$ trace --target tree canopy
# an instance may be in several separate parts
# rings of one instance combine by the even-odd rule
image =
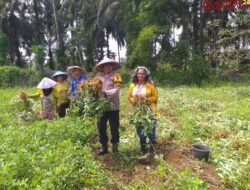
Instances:
[[[15,65],[24,68],[34,56],[31,63],[39,68],[49,67],[51,69],[63,69],[72,64],[82,65],[89,69],[99,60],[106,56],[120,59],[118,55],[111,51],[109,43],[111,37],[117,41],[118,50],[126,45],[127,51],[126,67],[133,67],[139,64],[155,69],[161,64],[168,64],[175,69],[186,70],[196,55],[209,62],[209,66],[214,68],[221,67],[229,68],[250,63],[250,8],[246,4],[242,7],[227,8],[228,3],[235,3],[234,1],[212,0],[178,0],[174,1],[170,0],[87,0],[51,0],[31,1],[13,0],[9,1],[1,0],[0,17],[0,65]],[[213,9],[209,9],[208,4],[213,5]],[[176,30],[180,32],[177,37]]]

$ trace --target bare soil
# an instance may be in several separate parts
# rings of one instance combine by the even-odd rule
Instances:
[[[201,179],[207,183],[209,190],[232,189],[228,187],[225,187],[221,182],[216,171],[214,166],[207,162],[202,161],[195,159],[192,152],[190,148],[181,148],[175,145],[170,141],[165,140],[158,143],[155,148],[155,154],[162,154],[165,161],[174,167],[173,168],[176,172],[180,172],[188,168]],[[144,183],[151,184],[153,189],[153,187],[157,189],[158,185],[162,182],[162,177],[158,176],[152,178],[154,169],[157,167],[156,161],[149,165],[143,165],[139,164],[139,162],[135,164],[134,167],[127,168],[125,167],[119,167],[120,163],[122,166],[123,162],[122,157],[118,157],[111,153],[101,156],[95,155],[96,160],[100,161],[106,171],[111,174],[114,181],[115,185],[107,189],[122,189],[122,187],[130,184],[135,181],[138,183]],[[137,160],[139,161],[139,155]],[[96,152],[98,150],[93,150]]]

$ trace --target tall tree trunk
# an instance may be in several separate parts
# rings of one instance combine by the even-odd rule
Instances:
[[[109,43],[109,34],[107,30],[106,31],[107,46],[107,57],[110,58],[110,54]]]
[[[196,51],[198,49],[199,41],[199,32],[198,17],[198,12],[199,0],[194,0],[193,4],[192,5],[193,21],[193,36],[192,34],[193,38],[193,49]]]
[[[43,38],[41,30],[41,22],[39,18],[38,2],[39,1],[34,1],[34,5],[35,21],[35,29],[36,27],[35,34],[35,44],[40,45],[42,45],[42,38]]]
[[[200,1],[199,9],[200,11],[200,50],[203,54],[204,50],[204,33],[205,21],[204,12],[202,6],[202,1]]]
[[[48,41],[48,49],[49,63],[49,68],[53,70],[55,69],[55,67],[53,59],[52,46],[52,41],[50,36],[50,39]]]
[[[17,18],[14,14],[14,7],[16,6],[17,0],[14,0],[13,2],[12,0],[10,12],[8,19],[8,30],[9,28],[8,34],[10,45],[10,59],[13,64],[15,61],[16,66],[22,67],[23,65],[22,59],[21,58],[21,54],[19,49],[19,45],[18,32],[17,28],[18,26]]]
[[[211,66],[212,68],[216,68],[217,66],[215,58],[216,46],[216,32],[214,27],[212,30],[212,40],[213,40],[211,44],[212,46],[212,52],[210,56],[210,60]]]
[[[8,35],[10,43],[10,59],[13,64],[15,61],[16,66],[22,67],[23,65],[22,59],[21,58],[21,54],[19,49],[19,45],[18,34],[17,35],[18,29],[17,31],[18,24],[16,16],[15,17],[14,12],[12,12],[9,17],[8,19],[9,27],[9,35]]]
[[[0,16],[0,33],[2,33],[3,32],[2,27],[3,18]]]
[[[77,52],[80,64],[81,66],[83,63],[83,55],[81,50],[81,46],[78,44],[76,48],[77,48]]]
[[[117,48],[118,52],[117,50],[118,54],[118,62],[121,63],[120,53],[120,49],[119,44],[117,39]]]
[[[60,39],[59,41],[59,31],[58,24],[57,15],[56,11],[55,4],[54,0],[51,0],[51,2],[53,10],[54,20],[55,24],[56,34],[57,41],[59,44]]]
[[[173,23],[173,28],[172,32],[173,36],[173,42],[174,48],[176,46],[175,35],[175,27]]]
[[[58,46],[57,53],[58,51],[57,58],[57,65],[58,65],[60,69],[66,69],[66,64],[67,62],[65,54],[65,49],[63,36],[64,32],[64,27],[62,22],[58,20],[56,9],[55,0],[52,0],[52,4],[54,17],[55,26],[57,39]]]
[[[74,9],[74,17],[75,27],[79,27],[78,14],[77,0],[74,0],[74,5],[73,3]],[[83,54],[82,49],[80,44],[78,42],[76,49],[78,57],[79,63],[81,65],[82,65],[84,61],[83,58]]]
[[[55,63],[53,59],[53,53],[52,49],[53,41],[53,34],[52,30],[53,26],[53,15],[52,17],[53,11],[52,4],[51,0],[45,0],[45,4],[44,2],[45,8],[45,18],[47,22],[46,21],[47,33],[47,42],[48,48],[49,64],[49,68],[53,70],[55,69]]]

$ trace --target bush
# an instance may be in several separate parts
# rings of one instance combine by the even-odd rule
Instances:
[[[0,67],[0,85],[1,87],[14,86],[18,83],[20,82],[21,78],[21,69],[17,68],[19,67],[11,66],[4,66]]]
[[[187,70],[172,69],[174,68],[168,69],[162,69],[162,67],[157,68],[157,71],[153,72],[152,73],[152,78],[156,85],[167,85],[165,84],[172,85],[184,85],[195,84],[199,86],[205,81],[209,79],[211,74],[208,64],[204,60],[199,58],[195,58],[194,60],[190,60],[190,61],[186,69]]]
[[[208,79],[210,74],[209,64],[208,63],[200,54],[194,53],[193,52],[192,58],[189,62],[187,69],[187,81],[191,82],[189,83],[194,83],[198,85],[199,86],[201,85],[203,81]]]
[[[46,76],[50,76],[51,75],[45,72],[36,71],[32,69],[22,69],[15,66],[0,66],[0,87],[4,87],[23,86],[32,86],[38,84],[41,79]]]

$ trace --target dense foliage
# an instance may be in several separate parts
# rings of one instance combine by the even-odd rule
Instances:
[[[100,118],[103,114],[103,113],[111,109],[112,103],[103,95],[102,88],[102,81],[97,77],[94,78],[90,79],[81,83],[78,87],[79,89],[75,97],[72,99],[70,107],[67,111],[67,114],[72,117],[83,117],[96,118]]]
[[[40,82],[41,78],[46,77],[44,76],[50,77],[52,74],[52,72],[44,70],[39,70],[31,68],[21,68],[14,66],[0,66],[0,87],[4,87],[23,86],[32,86],[36,85]]]
[[[156,123],[156,117],[155,115],[149,106],[145,104],[140,104],[135,106],[134,107],[133,112],[129,115],[130,119],[129,123],[133,125],[137,128],[140,128],[143,133],[144,133],[146,137],[148,133],[149,134],[152,133],[153,129],[153,127]]]
[[[176,1],[164,0],[125,0],[121,1],[115,0],[88,0],[82,1],[71,0],[62,2],[53,0],[29,1],[16,0],[12,2],[1,0],[0,21],[0,65],[14,65],[22,67],[30,64],[42,70],[44,66],[53,69],[64,69],[69,65],[84,65],[88,70],[92,69],[94,64],[105,56],[120,58],[119,52],[120,48],[126,45],[127,51],[127,66],[132,68],[139,64],[147,66],[155,70],[163,65],[168,67],[178,72],[185,72],[187,68],[198,67],[194,57],[198,54],[203,65],[197,70],[191,69],[191,72],[197,72],[198,78],[207,78],[207,67],[238,71],[242,72],[249,69],[250,60],[249,47],[249,34],[250,8],[244,10],[240,8],[232,9],[208,10],[204,8],[204,0],[180,0]],[[110,44],[111,37],[116,40],[118,47],[118,55],[111,51]],[[205,0],[212,3],[224,1]],[[196,75],[191,73],[189,77],[194,77],[196,82]],[[241,1],[228,1],[232,3]]]

